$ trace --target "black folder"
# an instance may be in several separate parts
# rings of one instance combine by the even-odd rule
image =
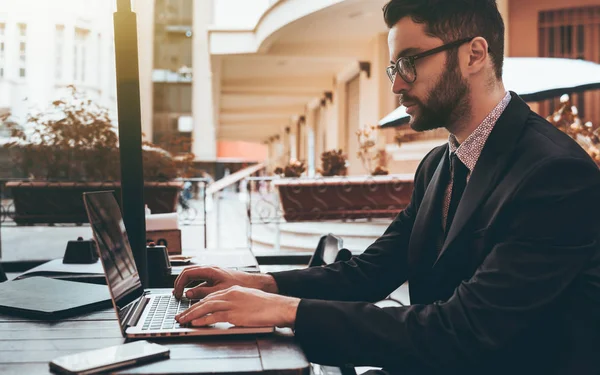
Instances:
[[[0,284],[0,313],[14,315],[21,317],[49,320],[63,319],[68,317],[111,307],[111,298],[107,286],[69,281],[37,276],[19,280],[7,281]]]

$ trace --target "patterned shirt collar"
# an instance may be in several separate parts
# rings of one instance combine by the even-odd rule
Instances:
[[[457,156],[466,167],[472,172],[477,162],[485,144],[495,124],[508,105],[511,99],[511,95],[508,91],[504,97],[475,130],[474,132],[470,134],[466,140],[461,145],[453,134],[449,134],[449,146],[451,154],[455,152]]]

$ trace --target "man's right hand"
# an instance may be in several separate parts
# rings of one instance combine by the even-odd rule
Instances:
[[[272,276],[264,274],[254,274],[238,271],[223,269],[216,267],[206,267],[199,266],[195,267],[186,267],[175,280],[173,294],[177,299],[182,297],[184,288],[193,281],[200,280],[204,282],[186,292],[186,297],[192,299],[200,299],[212,293],[229,288],[236,285],[244,287],[259,289],[271,293],[278,293],[277,286]]]

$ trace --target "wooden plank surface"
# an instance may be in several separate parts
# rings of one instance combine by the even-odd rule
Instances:
[[[289,330],[279,330],[273,335],[253,335],[202,337],[186,337],[159,339],[153,341],[171,348],[170,359],[122,370],[121,374],[221,374],[246,373],[258,374],[264,372],[271,374],[293,375],[309,373],[309,365]],[[126,341],[122,336],[113,309],[106,310],[59,321],[50,322],[0,315],[0,374],[14,375],[37,374],[49,374],[48,362],[57,357],[119,344]]]
[[[18,331],[2,331],[2,341],[31,339],[38,340],[72,339],[76,340],[82,338],[90,339],[105,338],[117,338],[122,337],[121,330],[117,327],[110,329],[95,329],[91,328],[87,329],[37,329]]]
[[[101,348],[118,345],[124,342],[124,338],[120,337],[118,338],[92,339],[64,340],[35,340],[29,339],[6,341],[0,339],[0,355],[5,352],[18,351],[41,350],[71,350],[75,349],[81,351],[91,350]]]
[[[230,374],[253,373],[259,373],[264,372],[259,357],[253,358],[238,358],[198,359],[176,360],[167,360],[155,362],[120,371],[118,374]]]
[[[278,330],[277,334],[271,337],[265,337],[257,339],[257,343],[264,371],[271,372],[277,372],[284,371],[290,374],[309,374],[309,369],[308,362],[302,350],[294,340],[291,330]]]
[[[60,320],[60,322],[71,321],[88,321],[90,320],[95,321],[104,320],[115,321],[116,318],[114,309],[109,309],[105,310],[76,316],[67,318]],[[15,322],[19,321],[28,322],[34,322],[39,320],[34,320],[26,318],[15,316],[4,315],[0,314],[0,322]],[[38,321],[47,324],[52,324],[52,322],[40,320]]]
[[[37,374],[53,374],[49,371],[48,364],[35,363],[23,364],[8,364],[0,363],[0,374],[5,375],[14,375]]]
[[[114,330],[119,328],[117,323],[114,319],[111,321],[62,321],[52,322],[34,321],[28,322],[24,321],[6,322],[0,322],[0,332],[9,331],[41,330],[61,330],[72,329],[76,330],[95,329],[105,330],[104,329]]]
[[[310,367],[301,349],[295,342],[291,330],[279,330],[273,334],[226,336],[209,336],[164,338],[151,340],[170,348],[170,359],[159,361],[122,370],[119,374],[246,374],[292,375],[308,374]],[[57,357],[70,354],[117,345],[126,341],[122,336],[113,308],[55,321],[32,320],[16,316],[0,315],[0,374],[9,375],[50,374],[48,362]],[[222,260],[224,254],[218,252],[218,258]]]

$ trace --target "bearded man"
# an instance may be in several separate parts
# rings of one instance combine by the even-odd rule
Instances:
[[[391,63],[387,70],[393,91],[407,108],[413,130],[422,131],[443,127],[450,132],[448,143],[429,151],[416,171],[411,202],[393,221],[384,234],[360,255],[325,267],[258,275],[201,267],[187,269],[175,283],[174,294],[181,297],[184,286],[196,278],[207,282],[189,291],[189,296],[204,299],[178,317],[180,322],[204,325],[226,320],[237,325],[273,325],[294,327],[296,338],[311,361],[324,364],[384,367],[384,372],[406,374],[597,374],[600,370],[600,170],[578,144],[531,110],[519,96],[506,90],[502,81],[504,46],[504,25],[494,0],[391,0],[384,9]],[[381,308],[373,304],[408,280],[412,306]]]

